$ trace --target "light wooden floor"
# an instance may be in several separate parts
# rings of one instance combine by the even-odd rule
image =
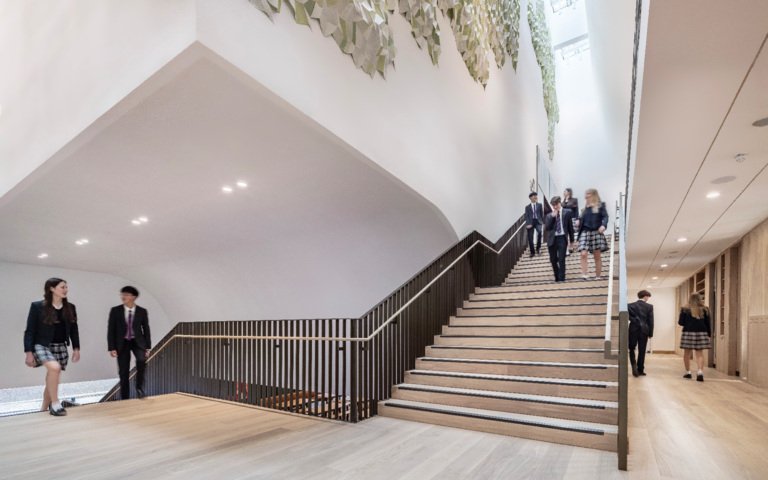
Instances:
[[[599,479],[620,478],[653,479],[768,479],[768,392],[711,372],[703,384],[681,379],[680,357],[664,355],[647,359],[647,377],[631,380],[629,474],[616,471],[616,456],[612,453],[378,417],[355,425],[323,421],[179,395],[72,408],[67,418],[54,418],[42,413],[0,419],[0,478],[49,478],[64,479],[141,478],[147,480],[162,478],[347,479]]]

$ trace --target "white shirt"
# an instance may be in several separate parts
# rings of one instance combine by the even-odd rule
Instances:
[[[124,306],[124,316],[126,323],[128,322],[129,312],[133,317],[135,320],[135,305],[133,308],[129,308],[126,306]]]

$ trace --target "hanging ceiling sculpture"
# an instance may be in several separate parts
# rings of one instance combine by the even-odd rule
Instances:
[[[324,36],[333,37],[342,52],[351,56],[355,65],[373,77],[377,71],[384,78],[388,69],[394,66],[395,49],[393,35],[389,25],[389,13],[401,13],[410,25],[412,35],[419,47],[427,51],[433,64],[438,65],[441,48],[441,39],[438,15],[439,10],[448,18],[455,37],[456,46],[472,78],[485,88],[490,74],[490,56],[500,70],[509,56],[516,71],[519,51],[520,0],[248,0],[270,18],[281,11],[283,3],[290,9],[296,22],[311,28],[310,18],[317,21]],[[550,159],[554,153],[554,129],[559,117],[555,87],[555,69],[550,37],[542,0],[528,0],[528,22],[531,29],[536,57],[542,72],[545,108],[548,116]]]
[[[554,55],[552,50],[550,34],[546,17],[544,0],[529,0],[527,12],[529,25],[531,30],[534,51],[541,70],[543,89],[544,105],[548,120],[548,150],[550,159],[554,159],[554,145],[555,127],[559,120],[559,109],[557,100]]]
[[[316,19],[324,36],[333,37],[342,52],[351,56],[355,66],[372,76],[377,72],[384,77],[388,68],[394,64],[395,50],[393,37],[388,22],[388,15],[385,0],[284,0],[248,0],[271,19],[274,14],[280,12],[283,2],[290,8],[297,23],[310,27],[310,18]]]
[[[350,0],[248,0],[270,18],[281,11],[284,2],[291,11],[296,22],[310,27],[310,19],[316,19],[324,36],[333,37],[342,52],[351,55],[356,66],[372,76],[377,72],[384,77],[388,68],[394,65],[395,50],[393,37],[388,22],[388,13],[398,11],[411,25],[412,34],[419,47],[427,50],[433,64],[438,65],[441,48],[440,29],[437,16],[440,10],[450,21],[457,47],[473,79],[485,86],[489,78],[490,66],[489,56],[493,55],[497,67],[502,68],[509,55],[516,70],[519,41],[520,0],[388,0]]]

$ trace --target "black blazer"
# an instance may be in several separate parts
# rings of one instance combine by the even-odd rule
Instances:
[[[533,204],[529,203],[525,208],[525,225],[534,225],[533,211],[532,206]],[[536,203],[536,210],[537,220],[539,224],[543,223],[542,220],[544,216],[543,212],[542,203]]]
[[[596,231],[602,226],[607,228],[609,217],[605,203],[601,202],[597,212],[593,212],[591,207],[587,206],[582,212],[580,220],[580,231]]]
[[[563,209],[568,210],[571,214],[573,218],[577,218],[579,214],[578,199],[573,197],[562,203]]]
[[[638,300],[628,304],[629,323],[629,330],[641,332],[649,337],[653,337],[654,323],[653,305],[650,304],[642,300]]]
[[[556,217],[549,213],[545,218],[545,222],[544,226],[545,230],[544,234],[546,239],[547,246],[551,246],[554,245],[556,234],[555,236],[556,224]],[[564,232],[572,244],[574,241],[574,232],[572,218],[570,212],[561,209],[561,220]]]
[[[123,304],[112,308],[109,313],[107,338],[108,346],[108,351],[121,351],[125,343],[126,327],[125,313]],[[135,342],[140,348],[147,349],[151,349],[151,337],[147,309],[136,305],[133,321],[133,333]]]
[[[47,347],[48,347],[53,339],[55,331],[55,327],[53,324],[49,325],[43,322],[43,314],[44,312],[43,301],[37,301],[31,303],[27,321],[26,329],[24,333],[24,346],[25,352],[33,352],[35,343]],[[71,340],[72,349],[80,350],[79,330],[77,322],[69,322],[65,320],[66,336],[66,344],[69,345]],[[77,319],[76,309],[74,304],[68,303],[71,307],[75,320]]]
[[[683,326],[683,332],[706,332],[710,338],[712,335],[709,308],[703,308],[703,318],[694,317],[689,309],[684,307],[681,311],[678,322],[679,325]]]

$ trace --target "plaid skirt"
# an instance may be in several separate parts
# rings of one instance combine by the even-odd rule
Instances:
[[[682,349],[687,349],[702,350],[710,348],[710,338],[706,332],[697,332],[683,331],[681,336],[680,347]]]
[[[67,345],[64,343],[52,343],[47,347],[43,346],[39,344],[35,344],[33,353],[36,363],[35,367],[42,366],[45,362],[56,361],[60,364],[62,371],[65,370],[68,363],[69,358]]]
[[[586,250],[592,253],[597,250],[604,252],[609,249],[605,235],[597,231],[589,231],[585,230],[580,232],[579,237],[579,243],[578,250],[582,251]]]

